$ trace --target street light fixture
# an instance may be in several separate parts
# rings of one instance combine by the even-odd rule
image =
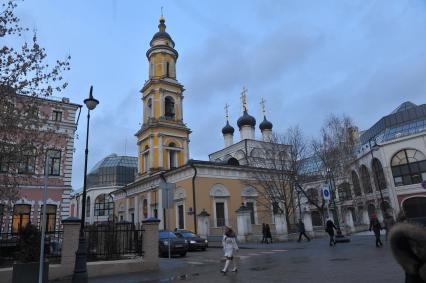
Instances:
[[[79,244],[78,249],[76,253],[76,258],[74,272],[72,281],[73,283],[82,282],[88,282],[87,267],[87,242],[85,238],[84,232],[85,218],[86,198],[87,176],[88,149],[89,131],[90,111],[95,109],[99,102],[97,99],[93,98],[93,86],[91,86],[89,96],[90,97],[83,101],[88,109],[87,119],[86,138],[85,156],[84,175],[84,179],[82,199],[80,231],[79,240]]]

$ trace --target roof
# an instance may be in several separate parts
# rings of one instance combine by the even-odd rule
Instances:
[[[137,157],[127,156],[117,156],[117,154],[111,154],[96,163],[89,173],[94,173],[100,169],[100,168],[111,167],[126,167],[137,168]]]
[[[363,145],[368,144],[370,140],[375,140],[378,142],[384,142],[405,136],[415,134],[426,130],[426,104],[416,105],[414,103],[407,101],[398,106],[397,108],[388,115],[383,117],[370,128],[360,135],[360,144]]]

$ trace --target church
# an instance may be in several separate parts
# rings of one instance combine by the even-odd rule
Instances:
[[[222,235],[224,225],[234,227],[241,241],[252,237],[261,237],[262,223],[268,223],[275,237],[287,236],[287,222],[283,214],[277,213],[248,181],[251,177],[250,172],[257,169],[248,165],[248,158],[257,153],[266,144],[270,143],[273,125],[264,116],[259,128],[262,134],[262,140],[255,140],[256,119],[248,113],[246,101],[246,89],[242,93],[242,114],[237,123],[241,140],[234,143],[234,128],[230,125],[227,114],[226,124],[223,128],[224,148],[209,155],[209,161],[193,160],[189,158],[189,138],[191,131],[184,122],[182,107],[184,87],[176,78],[176,64],[178,57],[174,42],[166,30],[165,19],[161,17],[158,26],[159,30],[153,37],[146,55],[149,63],[149,77],[141,91],[143,106],[143,119],[141,128],[136,132],[138,152],[138,173],[135,181],[112,193],[115,201],[114,212],[119,221],[128,221],[136,223],[151,217],[160,218],[160,229],[188,229],[203,236]]]

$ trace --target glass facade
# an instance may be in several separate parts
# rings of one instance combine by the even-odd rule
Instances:
[[[114,154],[108,156],[97,163],[88,175],[87,181],[89,187],[112,186],[123,186],[134,181],[137,170],[137,157],[123,156],[118,156]]]

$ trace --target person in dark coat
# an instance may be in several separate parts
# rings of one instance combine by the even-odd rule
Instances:
[[[262,239],[261,243],[266,243],[266,224],[264,223],[262,223]]]
[[[390,229],[392,228],[395,223],[393,216],[387,213],[386,212],[384,219],[384,226],[386,233],[386,240],[388,240],[388,237]]]
[[[417,283],[426,282],[426,228],[419,225],[408,223],[396,223],[390,232],[389,236],[390,246],[393,254],[398,263],[400,264],[405,272],[406,279],[405,280],[406,283]]]
[[[305,226],[301,219],[299,219],[298,227],[299,233],[299,237],[298,242],[300,242],[303,234],[304,237],[305,235],[305,237],[309,242],[310,240],[310,239],[307,235],[305,230]]]
[[[370,225],[369,230],[374,232],[376,240],[376,247],[380,247],[383,245],[380,238],[380,231],[382,228],[380,223],[376,215],[374,214],[373,214],[370,221]]]
[[[272,237],[270,228],[269,224],[266,224],[265,226],[266,242],[267,244],[272,243]]]
[[[328,219],[326,223],[326,228],[325,230],[329,235],[330,240],[329,243],[330,246],[334,246],[336,243],[335,239],[334,238],[334,229],[338,230],[337,229],[337,228],[331,219]]]

